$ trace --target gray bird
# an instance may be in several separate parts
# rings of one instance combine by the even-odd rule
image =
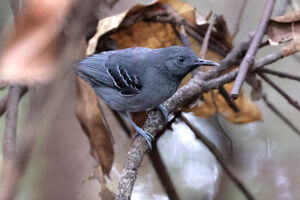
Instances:
[[[129,116],[127,112],[134,112],[143,111],[156,108],[160,109],[167,121],[168,116],[168,112],[161,104],[175,93],[184,77],[190,72],[198,66],[220,66],[216,62],[200,59],[190,48],[178,46],[165,47],[167,48],[153,49],[137,47],[120,50],[116,50],[99,53],[86,58],[77,63],[74,68],[75,72],[84,80],[89,83],[99,97],[100,96],[110,107],[110,108],[119,112],[130,122],[137,131],[136,136],[140,134],[145,138],[150,148],[153,136],[136,125]]]

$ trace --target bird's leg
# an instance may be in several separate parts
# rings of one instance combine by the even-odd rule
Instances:
[[[147,143],[151,150],[152,148],[151,142],[154,138],[155,137],[151,134],[145,131],[141,128],[136,125],[132,120],[129,115],[125,112],[120,112],[123,117],[124,117],[130,122],[137,132],[136,133],[134,136],[135,139],[138,135],[139,135],[143,136],[145,139]]]

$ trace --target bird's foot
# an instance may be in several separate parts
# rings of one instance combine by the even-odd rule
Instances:
[[[134,134],[134,138],[135,138],[139,135],[143,136],[145,139],[150,149],[152,149],[152,147],[151,143],[154,138],[155,137],[151,134],[138,127],[135,127],[136,131],[137,131],[135,135]]]
[[[159,105],[155,108],[147,109],[147,113],[148,112],[155,109],[161,110],[160,111],[163,115],[165,119],[165,123],[169,122],[168,121],[168,116],[169,114],[167,110],[164,106],[160,104],[161,105]]]
[[[158,107],[159,111],[160,110],[164,117],[166,121],[167,124],[168,121],[168,116],[169,114],[167,110],[164,106],[160,104]]]
[[[139,127],[134,123],[126,112],[121,112],[119,113],[123,116],[130,122],[137,132],[136,133],[134,136],[135,139],[138,135],[139,135],[143,136],[145,139],[150,149],[152,149],[151,141],[154,139],[154,136],[151,134],[145,131],[141,128]]]

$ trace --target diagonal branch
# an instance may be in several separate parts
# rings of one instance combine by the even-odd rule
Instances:
[[[172,180],[162,159],[158,150],[157,145],[157,141],[153,141],[153,147],[152,151],[148,154],[153,167],[155,170],[157,174],[159,179],[163,186],[169,199],[175,200],[179,200],[180,198],[178,192],[177,192]]]
[[[10,85],[7,98],[6,108],[6,112],[5,129],[3,139],[3,158],[1,176],[1,183],[8,183],[1,186],[0,195],[0,199],[12,199],[15,193],[10,191],[12,182],[11,181],[12,177],[14,177],[15,172],[17,157],[16,143],[17,127],[18,109],[19,101],[21,97],[27,90],[28,88],[17,85]],[[8,188],[8,190],[3,190],[3,188]]]
[[[260,69],[258,70],[261,74],[261,72],[266,74],[275,75],[281,78],[284,78],[292,80],[300,81],[300,76],[295,75],[283,72],[273,70],[265,68]]]
[[[292,98],[284,91],[277,85],[271,80],[268,77],[261,73],[258,73],[259,76],[267,83],[272,87],[281,95],[288,101],[288,103],[295,107],[296,109],[300,111],[300,106],[298,102]]]
[[[269,101],[266,96],[267,95],[263,95],[263,99],[265,103],[275,114],[289,126],[294,132],[300,136],[300,130],[285,116],[270,102]]]
[[[206,55],[208,49],[209,41],[211,34],[215,21],[217,17],[217,14],[216,13],[212,13],[212,14],[209,21],[209,25],[206,32],[202,45],[201,51],[200,54],[200,58],[203,59],[207,56]]]
[[[262,18],[261,19],[254,37],[244,58],[239,68],[239,71],[236,79],[231,92],[231,97],[234,99],[238,98],[241,88],[245,80],[247,74],[251,66],[254,62],[254,59],[261,42],[266,30],[269,19],[272,13],[275,2],[275,0],[266,0],[266,2]]]
[[[230,166],[227,166],[225,159],[224,159],[222,154],[214,144],[207,138],[196,128],[192,125],[184,115],[181,115],[180,117],[195,134],[198,139],[205,145],[214,156],[224,171],[228,176],[233,183],[239,188],[248,200],[253,200],[255,199],[253,196],[244,184],[237,178],[229,167]]]

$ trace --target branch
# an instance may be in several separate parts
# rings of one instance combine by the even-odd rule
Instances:
[[[253,39],[245,56],[239,68],[239,71],[236,79],[231,92],[231,97],[234,99],[238,98],[240,91],[241,88],[244,82],[249,69],[253,63],[254,62],[254,58],[256,54],[261,42],[267,27],[268,22],[272,12],[274,6],[275,0],[267,0],[266,2],[264,11],[257,30]]]
[[[296,109],[300,111],[300,106],[298,102],[290,97],[286,92],[285,92],[278,86],[266,76],[264,74],[260,73],[257,74],[267,83],[272,87],[288,101],[288,103],[295,107]]]
[[[263,95],[263,99],[265,103],[275,114],[289,126],[294,132],[300,136],[300,130],[286,117],[271,103],[268,100],[266,96],[267,95]]]
[[[161,11],[161,10],[148,13],[145,14],[144,19],[146,21],[174,24],[179,26],[184,25],[186,33],[192,37],[197,41],[200,43],[202,43],[204,39],[205,32],[198,27],[194,24],[186,20],[186,19],[176,12],[174,8],[166,4],[161,4],[160,6],[164,8],[166,10]],[[221,43],[217,40],[213,38],[211,38],[211,43],[209,43],[209,48],[223,56],[224,56],[228,53],[229,47],[228,47]]]
[[[200,54],[200,58],[204,59],[206,55],[208,47],[210,35],[211,35],[212,29],[214,25],[215,21],[218,16],[214,13],[213,13],[210,19],[209,25],[206,33],[204,39],[202,46],[202,48]],[[230,98],[228,93],[225,89],[223,85],[222,85],[218,88],[219,90],[219,92],[223,97],[227,103],[230,108],[235,112],[239,112],[239,110],[237,106],[234,101]],[[202,65],[200,69],[202,69],[201,71],[203,71],[203,66]]]
[[[8,92],[7,107],[6,119],[5,124],[5,130],[3,140],[3,164],[5,165],[6,161],[8,162],[11,160],[15,160],[16,156],[16,129],[17,125],[18,109],[18,104],[20,97],[21,89],[22,88],[16,85],[11,85]]]
[[[226,90],[223,85],[219,87],[219,92],[223,97],[226,101],[229,107],[235,112],[240,112],[240,110],[236,104],[230,97],[229,93]]]
[[[169,199],[175,200],[179,200],[180,198],[172,181],[170,176],[169,175],[165,165],[164,164],[157,147],[157,141],[153,141],[153,148],[151,152],[149,152],[149,157],[152,164],[157,174],[160,181],[165,189],[166,192]]]
[[[8,94],[4,96],[0,101],[0,117],[5,113],[7,108]],[[20,99],[27,93],[28,89],[27,87],[21,87]]]
[[[1,184],[6,183],[11,183],[11,179],[15,176],[15,170],[16,166],[15,165],[17,160],[16,141],[17,128],[18,108],[19,101],[23,94],[28,90],[24,87],[17,85],[11,85],[8,92],[7,99],[6,107],[7,111],[6,113],[5,128],[3,139],[3,160],[2,169]],[[16,192],[10,189],[15,185],[10,184],[6,184],[2,186],[9,189],[6,191],[0,190],[0,199],[12,199]]]
[[[210,37],[215,21],[217,17],[218,16],[214,13],[213,13],[209,21],[210,21],[203,41],[201,50],[200,54],[200,58],[203,59],[207,56],[206,55],[208,48],[209,41]]]
[[[172,26],[176,34],[180,40],[182,44],[182,46],[189,47],[190,47],[190,41],[185,30],[185,29],[184,25],[180,25],[179,30],[178,32],[176,28],[174,25]]]
[[[225,159],[224,159],[222,154],[214,144],[207,138],[196,128],[192,125],[184,115],[181,115],[180,117],[195,134],[198,139],[205,145],[214,156],[224,171],[228,176],[231,181],[238,187],[248,200],[254,200],[255,198],[253,196],[243,183],[238,179],[227,165]]]
[[[260,69],[259,68],[258,72],[263,73],[274,75],[275,75],[281,78],[284,78],[292,80],[300,81],[300,76],[295,75],[283,72],[273,70],[264,68]]]
[[[260,59],[256,62],[255,63],[251,70],[253,71],[251,72],[254,72],[260,69],[266,65],[272,64],[273,63],[279,60],[280,59],[285,57],[285,56],[282,49],[281,49],[277,51],[264,57]]]

